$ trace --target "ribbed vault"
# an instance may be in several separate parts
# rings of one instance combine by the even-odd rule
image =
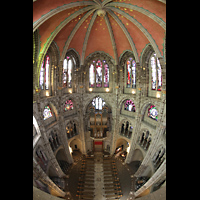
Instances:
[[[80,57],[80,65],[83,65],[86,57],[96,51],[103,51],[111,56],[115,61],[115,65],[118,65],[119,58],[127,49],[133,52],[136,62],[141,64],[141,55],[146,45],[151,44],[158,58],[164,56],[164,50],[166,26],[166,6],[165,1],[151,0],[93,0],[88,1],[64,0],[60,1],[50,0],[38,0],[33,2],[33,32],[38,31],[39,45],[39,51],[37,57],[37,74],[39,74],[40,67],[44,57],[53,41],[55,42],[59,50],[60,61],[63,61],[68,50],[72,48],[76,50]]]

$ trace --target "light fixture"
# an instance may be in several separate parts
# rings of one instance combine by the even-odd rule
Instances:
[[[135,90],[132,90],[132,94],[135,94]]]
[[[89,88],[89,91],[92,92],[92,88]]]
[[[106,92],[109,92],[109,88],[106,88]]]
[[[72,93],[72,90],[70,88],[69,93]]]
[[[158,92],[156,96],[158,98],[160,98],[160,94]]]
[[[49,91],[46,91],[46,96],[49,96]]]
[[[73,152],[72,148],[70,146],[69,148],[70,154]]]
[[[130,146],[126,148],[128,149],[126,150],[128,154],[130,150]]]

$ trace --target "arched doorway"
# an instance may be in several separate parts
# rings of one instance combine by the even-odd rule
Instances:
[[[82,143],[80,139],[76,138],[74,138],[74,140],[73,138],[69,144],[70,150],[71,151],[74,162],[78,161],[82,155]]]
[[[129,152],[130,146],[128,141],[122,138],[119,138],[116,142],[116,147],[114,155],[115,153],[115,157],[118,157],[124,161],[126,158]]]

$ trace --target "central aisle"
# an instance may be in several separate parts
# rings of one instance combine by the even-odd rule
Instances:
[[[101,152],[95,152],[94,155],[94,167],[95,171],[94,176],[94,189],[95,187],[94,193],[95,195],[94,200],[105,200],[104,194],[105,196],[104,185],[103,168],[103,153]]]

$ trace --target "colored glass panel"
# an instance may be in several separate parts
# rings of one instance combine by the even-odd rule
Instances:
[[[131,112],[135,112],[136,111],[135,106],[135,105],[131,99],[130,99],[126,101],[125,100],[124,106],[124,110],[126,110]]]
[[[158,119],[158,112],[155,106],[153,105],[152,104],[148,110],[148,116],[153,119],[157,121]]]
[[[45,108],[43,112],[43,119],[45,120],[51,117],[52,117],[52,112],[49,106],[45,106]]]

